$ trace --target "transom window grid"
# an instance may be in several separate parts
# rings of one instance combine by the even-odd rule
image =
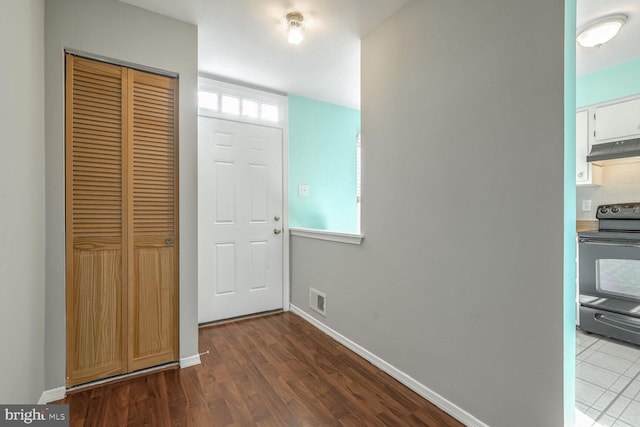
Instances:
[[[199,114],[204,115],[226,116],[230,118],[234,117],[248,119],[255,121],[274,124],[282,122],[283,115],[280,107],[274,103],[256,98],[241,96],[236,94],[210,88],[203,88],[201,84],[198,94],[198,106]]]

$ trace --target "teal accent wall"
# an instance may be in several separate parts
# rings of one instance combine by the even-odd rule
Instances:
[[[565,0],[565,28],[564,109],[564,233],[563,318],[564,344],[564,420],[567,427],[574,426],[575,410],[575,365],[576,353],[575,349],[576,335],[575,323],[576,313],[575,299],[576,289],[576,270],[575,266],[576,252],[575,234],[576,214],[576,192],[575,175],[576,167],[575,160],[576,156],[575,135],[576,87],[576,0]]]
[[[576,80],[576,101],[577,107],[582,107],[603,102],[633,95],[640,93],[640,57],[633,60],[578,77]]]
[[[309,228],[349,233],[357,233],[356,170],[356,152],[357,136],[360,131],[360,111],[303,97],[288,95],[289,131],[289,226]],[[298,186],[301,184],[309,185],[309,196],[298,196]]]

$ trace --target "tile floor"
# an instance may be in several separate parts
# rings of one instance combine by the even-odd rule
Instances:
[[[640,347],[607,338],[594,334],[586,334],[578,328],[576,339],[577,348],[576,373],[576,427],[594,426],[599,427],[640,427]]]

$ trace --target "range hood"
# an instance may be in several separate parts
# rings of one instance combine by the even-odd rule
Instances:
[[[631,139],[598,144],[594,144],[591,151],[587,156],[587,162],[592,162],[633,157],[637,157],[640,156],[640,138],[634,138],[636,139]]]

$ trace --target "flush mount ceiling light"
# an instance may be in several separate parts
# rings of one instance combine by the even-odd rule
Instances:
[[[298,12],[291,12],[286,15],[286,17],[288,28],[288,42],[295,45],[299,45],[302,41],[304,37],[303,30],[303,24],[304,18],[302,14]]]
[[[616,14],[602,17],[590,22],[580,29],[577,36],[577,42],[584,47],[599,47],[616,36],[620,29],[627,20],[627,16],[623,14]]]

